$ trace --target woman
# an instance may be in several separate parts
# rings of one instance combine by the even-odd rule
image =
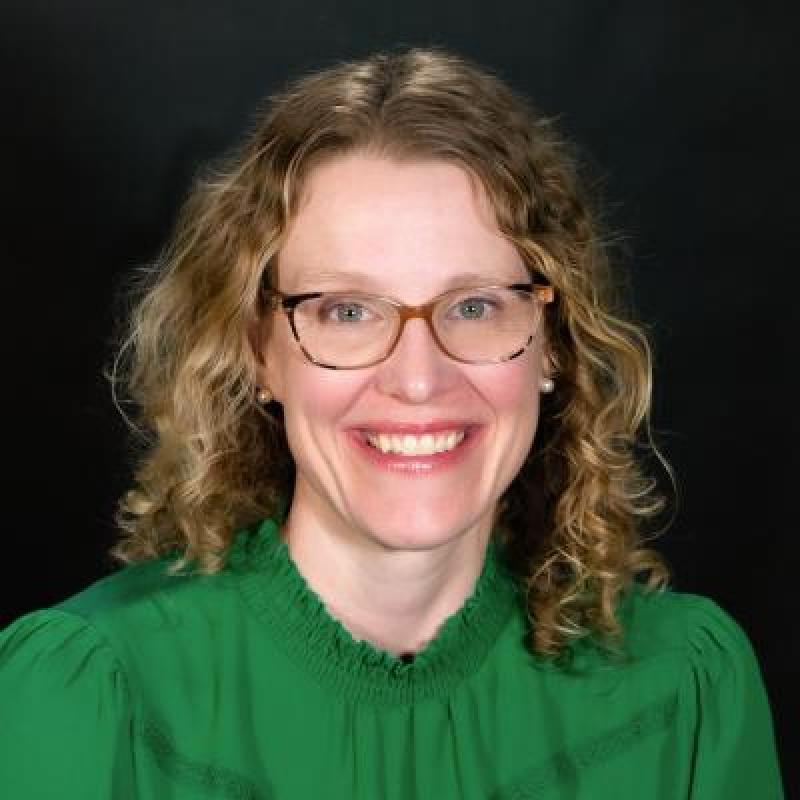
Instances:
[[[3,725],[0,782],[15,797],[102,798],[466,798],[779,798],[781,793],[770,715],[756,659],[741,628],[711,600],[666,590],[667,570],[658,554],[642,546],[644,523],[665,505],[634,456],[639,432],[648,433],[651,360],[643,332],[614,308],[611,276],[594,223],[580,197],[568,158],[550,126],[496,78],[441,50],[414,50],[341,65],[299,81],[273,100],[241,151],[194,189],[161,265],[142,286],[122,353],[127,385],[151,440],[119,515],[125,534],[113,552],[128,566],[54,608],[27,614],[3,633],[0,655]]]

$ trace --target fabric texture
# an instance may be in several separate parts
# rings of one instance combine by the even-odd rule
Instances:
[[[186,800],[197,798],[249,800],[639,800],[779,800],[783,797],[769,706],[756,657],[741,627],[709,598],[671,591],[648,593],[634,585],[619,607],[627,638],[625,652],[613,657],[589,637],[571,645],[569,661],[560,665],[530,654],[524,645],[528,622],[497,544],[491,541],[480,577],[462,608],[444,622],[433,641],[410,661],[355,640],[312,591],[296,567],[273,519],[238,534],[225,570],[216,576],[166,574],[167,558],[125,568],[57,606],[24,615],[0,633],[0,784],[4,796],[37,800]]]

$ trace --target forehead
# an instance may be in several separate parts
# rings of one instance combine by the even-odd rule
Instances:
[[[488,282],[525,280],[528,274],[515,247],[498,230],[491,203],[482,186],[461,166],[442,161],[398,162],[377,155],[357,153],[316,165],[306,178],[296,212],[287,229],[285,240],[277,259],[279,287],[289,292],[342,284],[350,286],[356,272],[360,283],[384,290],[426,293],[437,290],[457,274],[485,275]]]

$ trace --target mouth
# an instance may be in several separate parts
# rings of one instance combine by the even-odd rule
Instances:
[[[395,473],[402,473],[411,476],[420,476],[452,468],[464,461],[480,439],[486,425],[468,425],[462,427],[425,432],[411,433],[406,431],[371,430],[367,429],[351,430],[350,439],[357,449],[373,466]]]
[[[384,454],[392,454],[404,456],[429,456],[452,451],[459,446],[467,434],[466,428],[419,435],[369,431],[362,431],[363,437],[367,444]]]

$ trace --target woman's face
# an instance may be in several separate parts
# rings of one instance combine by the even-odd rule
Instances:
[[[295,341],[285,313],[278,311],[266,323],[262,341],[265,362],[260,379],[283,406],[288,441],[297,469],[292,515],[390,549],[428,549],[470,534],[488,535],[497,501],[516,475],[530,450],[537,425],[542,358],[542,333],[520,357],[500,364],[475,365],[456,362],[439,349],[422,319],[409,320],[393,353],[381,364],[354,370],[330,370],[309,364]],[[364,153],[344,156],[315,167],[308,176],[302,201],[277,260],[275,286],[286,294],[358,289],[417,306],[449,289],[463,286],[529,282],[529,275],[516,249],[498,231],[488,199],[457,166],[443,162],[400,163]],[[467,432],[462,442],[446,455],[416,456],[383,453],[368,443],[364,434],[402,434],[404,430]]]

